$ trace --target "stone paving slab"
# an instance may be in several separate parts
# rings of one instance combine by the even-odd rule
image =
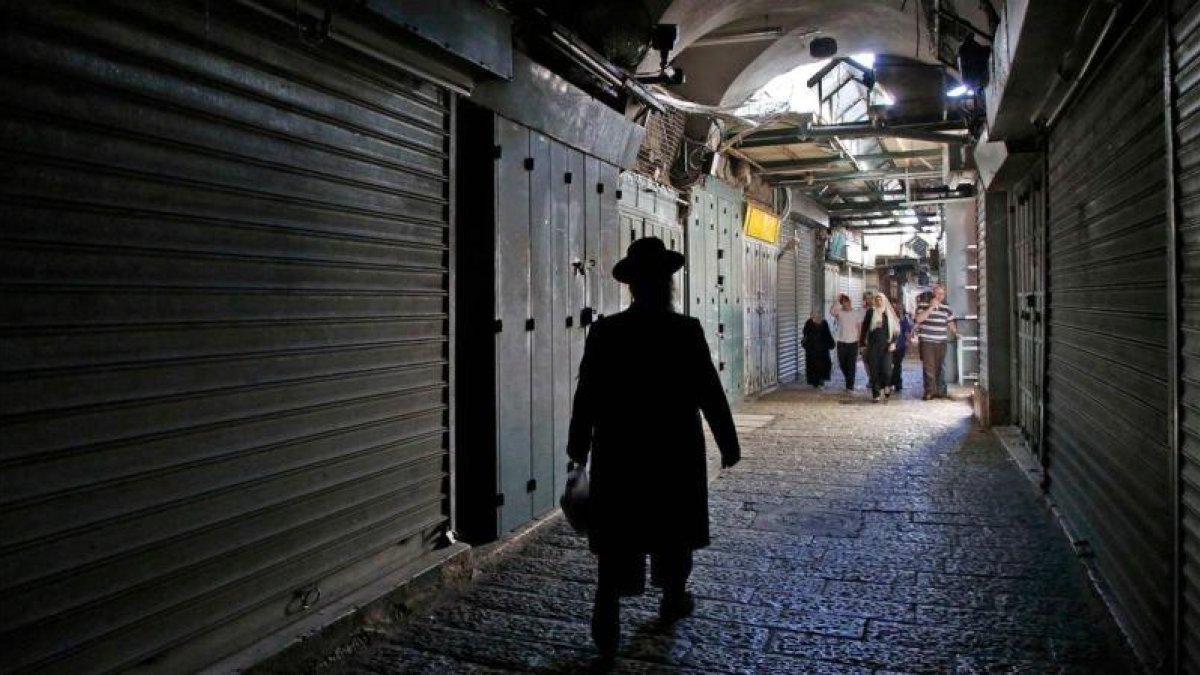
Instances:
[[[739,409],[744,462],[717,477],[711,487],[712,547],[698,553],[691,588],[697,597],[696,614],[667,629],[658,623],[656,591],[622,602],[622,646],[612,672],[645,674],[740,673],[788,673],[898,675],[902,673],[1134,673],[1122,638],[1087,586],[1081,566],[1032,487],[995,439],[974,426],[965,402],[919,400],[919,371],[909,363],[904,394],[874,405],[865,392],[787,387]],[[364,646],[330,670],[341,674],[587,672],[598,666],[588,630],[596,566],[585,543],[559,519],[486,568],[464,595],[421,617],[373,633]]]

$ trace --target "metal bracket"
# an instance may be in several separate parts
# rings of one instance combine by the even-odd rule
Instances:
[[[526,485],[526,489],[528,493],[536,492],[537,487],[537,483],[536,479],[530,479]]]
[[[567,184],[571,184],[573,180],[573,176],[572,172],[567,171],[564,175],[564,182]]]
[[[535,328],[535,318],[527,318],[525,323],[525,327],[526,331],[533,331]]]
[[[565,324],[567,328],[569,328],[573,327],[574,323],[574,317],[572,316],[567,316],[565,319]]]
[[[617,200],[621,200],[623,195],[623,191],[619,189],[617,189],[615,193],[615,197]]]
[[[605,189],[603,183],[597,183],[596,190],[598,194],[603,194]]]

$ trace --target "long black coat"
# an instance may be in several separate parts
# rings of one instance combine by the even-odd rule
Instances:
[[[810,318],[804,325],[802,335],[802,346],[805,351],[805,369],[807,382],[812,385],[820,385],[831,379],[832,363],[830,352],[836,345],[827,321],[823,321],[818,324]]]
[[[706,454],[700,412],[708,419],[726,465],[741,457],[732,415],[698,320],[664,310],[637,307],[601,320],[591,326],[580,368],[570,427],[568,454],[575,462],[586,462],[590,451],[589,541],[593,552],[646,552],[699,548],[709,545]]]

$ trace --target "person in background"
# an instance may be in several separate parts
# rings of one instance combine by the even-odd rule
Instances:
[[[581,362],[567,440],[567,455],[576,466],[591,463],[588,514],[589,547],[597,559],[597,583],[591,630],[603,662],[611,662],[619,644],[620,597],[643,594],[646,583],[646,560],[649,555],[651,583],[663,589],[659,617],[668,624],[692,613],[695,601],[686,588],[693,564],[693,551],[710,545],[706,449],[700,413],[709,423],[726,469],[740,460],[740,448],[732,415],[699,320],[672,311],[673,275],[684,265],[684,255],[667,250],[659,237],[645,237],[629,245],[626,257],[613,266],[612,277],[629,286],[633,301],[627,310],[599,320],[590,327]]]
[[[945,288],[938,284],[933,289],[930,299],[926,302],[919,305],[915,317],[916,332],[919,340],[919,352],[923,366],[924,400],[947,396],[944,369],[944,361],[948,342],[951,337],[957,337],[957,333],[954,312],[945,304]]]
[[[807,383],[816,388],[821,388],[831,377],[832,364],[830,352],[836,345],[828,323],[820,311],[814,311],[803,327],[801,344],[805,351],[805,369]]]
[[[901,308],[898,313],[900,325],[900,335],[896,343],[896,347],[892,354],[892,376],[891,383],[893,391],[903,391],[903,362],[906,356],[908,344],[912,336],[913,323],[905,309]]]
[[[900,322],[886,297],[881,293],[875,293],[871,307],[865,313],[860,334],[866,360],[870,365],[868,370],[873,401],[878,402],[881,396],[890,397],[891,391],[892,352],[896,349],[896,343],[900,335]]]
[[[864,349],[860,349],[861,356],[867,380],[869,386],[872,380],[872,364]],[[874,292],[864,292],[862,296],[862,312],[865,314],[870,311],[874,303]],[[860,334],[860,344],[866,339]]]
[[[830,314],[835,318],[836,324],[835,329],[837,356],[840,369],[845,379],[845,388],[848,392],[854,389],[862,320],[865,314],[863,310],[852,310],[851,299],[847,294],[839,294],[837,302],[830,307]]]

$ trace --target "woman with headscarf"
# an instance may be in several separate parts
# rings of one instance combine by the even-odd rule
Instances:
[[[684,265],[684,256],[666,249],[660,238],[650,237],[636,240],[612,270],[615,280],[629,285],[633,301],[629,309],[594,322],[586,340],[570,422],[567,452],[573,464],[591,463],[587,510],[589,546],[597,558],[598,577],[591,633],[604,661],[612,660],[619,642],[619,598],[645,592],[646,559],[649,555],[652,582],[663,589],[659,618],[668,623],[692,613],[695,601],[685,588],[692,568],[693,551],[709,545],[706,451],[700,413],[707,419],[720,451],[722,467],[731,467],[740,460],[740,449],[732,415],[699,320],[672,311],[672,275]]]
[[[806,381],[815,388],[823,386],[831,377],[832,363],[830,352],[836,346],[828,323],[825,320],[823,314],[819,311],[814,311],[803,327],[801,345],[805,351],[805,365]]]
[[[891,396],[892,353],[900,336],[900,322],[887,298],[881,293],[875,293],[872,302],[865,315],[860,333],[860,343],[864,349],[864,354],[871,366],[868,370],[873,400],[879,402],[881,392],[886,398]]]

